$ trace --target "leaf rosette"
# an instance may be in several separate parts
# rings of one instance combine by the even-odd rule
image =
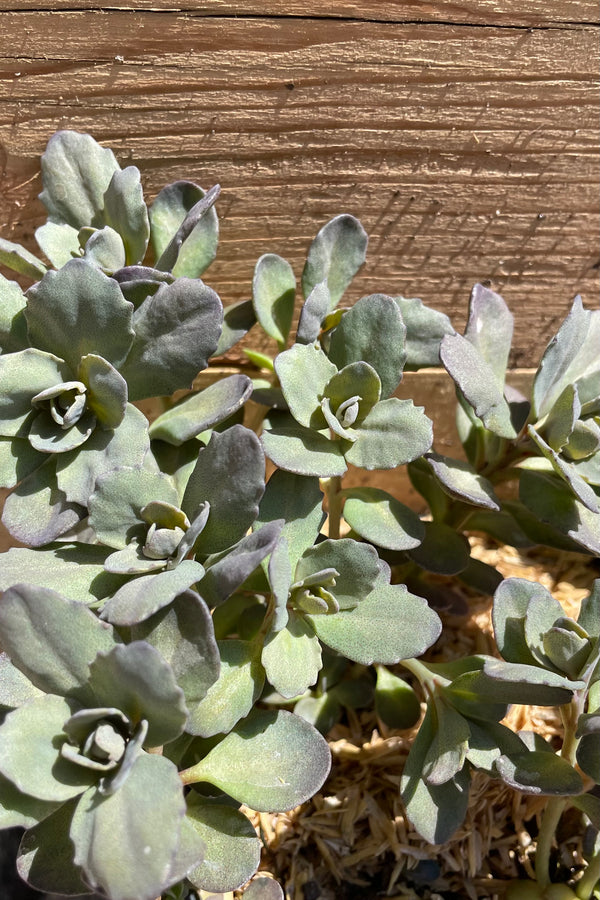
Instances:
[[[156,649],[142,640],[124,645],[115,631],[81,605],[47,589],[20,584],[5,592],[0,611],[0,636],[7,655],[2,664],[9,677],[2,682],[2,705],[10,709],[0,729],[0,791],[3,825],[18,824],[30,829],[24,836],[19,863],[20,872],[33,886],[69,894],[99,890],[112,900],[151,900],[202,861],[203,847],[197,840],[191,856],[180,840],[185,811],[183,789],[174,764],[165,757],[148,752],[181,736],[188,716],[184,696],[169,665]],[[60,859],[60,866],[47,866],[53,852]]]

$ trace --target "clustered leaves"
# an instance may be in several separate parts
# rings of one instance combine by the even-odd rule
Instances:
[[[19,872],[34,888],[69,895],[97,892],[111,900],[182,900],[201,891],[230,892],[253,878],[261,845],[241,806],[267,811],[289,810],[318,792],[331,765],[324,735],[346,710],[373,704],[382,721],[398,729],[413,727],[421,717],[418,684],[426,707],[403,774],[401,792],[409,821],[431,843],[446,842],[465,817],[471,773],[478,768],[518,789],[570,801],[598,829],[600,808],[588,790],[598,779],[600,579],[573,621],[542,586],[510,578],[471,558],[466,531],[481,530],[519,547],[537,543],[600,555],[600,311],[585,310],[579,298],[544,354],[528,400],[505,384],[513,320],[501,297],[479,284],[473,291],[465,335],[457,334],[448,317],[417,300],[374,293],[346,308],[339,303],[366,256],[367,234],[354,216],[339,215],[323,227],[310,246],[300,282],[303,303],[293,332],[297,280],[288,261],[269,252],[257,261],[249,299],[226,307],[201,277],[217,252],[216,186],[207,191],[187,180],[168,185],[147,208],[136,167],[121,168],[113,154],[86,135],[65,131],[53,136],[42,158],[43,200],[49,220],[35,232],[42,257],[0,239],[0,262],[35,282],[27,291],[0,275],[0,484],[9,490],[2,521],[21,545],[3,553],[0,568],[0,707],[0,826],[24,826]],[[497,657],[478,655],[435,665],[421,658],[442,633],[440,587],[427,576],[432,571],[493,595]],[[433,425],[422,408],[393,396],[405,372],[442,364],[457,385],[459,430],[466,459],[450,459],[433,450]],[[536,733],[514,733],[501,721],[511,703],[562,707],[566,733],[560,755]],[[348,468],[392,470],[403,464],[430,511],[422,517],[382,488],[343,485]],[[252,349],[238,372],[219,377],[219,360],[257,323],[277,348],[274,358]],[[252,880],[247,897],[281,898],[277,882],[263,877]],[[135,402],[162,397],[162,413],[150,423]],[[545,889],[551,874],[541,851],[537,881]],[[408,681],[389,669],[401,663]]]

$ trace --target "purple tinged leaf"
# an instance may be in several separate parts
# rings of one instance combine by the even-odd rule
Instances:
[[[186,397],[153,421],[150,427],[150,438],[165,441],[175,446],[180,445],[228,418],[242,408],[251,395],[253,389],[251,379],[242,374],[234,374],[218,381],[199,392]]]
[[[511,420],[510,408],[503,394],[502,382],[499,382],[493,369],[470,341],[458,334],[445,335],[441,343],[440,355],[442,362],[469,404],[473,407],[475,413],[482,421],[485,427],[500,437],[514,439],[517,435]]]

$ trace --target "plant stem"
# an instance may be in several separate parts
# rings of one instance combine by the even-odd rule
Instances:
[[[542,820],[538,837],[535,858],[535,868],[536,880],[539,886],[543,890],[551,884],[550,870],[550,855],[555,833],[558,823],[567,804],[567,799],[563,797],[553,797],[549,801],[543,813]]]
[[[342,510],[342,501],[341,488],[342,480],[341,476],[332,476],[326,480],[326,491],[328,503],[328,533],[330,538],[337,539],[340,537],[340,526]]]
[[[550,869],[550,855],[556,829],[562,814],[568,804],[568,797],[553,797],[548,803],[543,813],[537,844],[535,860],[535,867],[536,879],[541,889],[545,889],[551,884]],[[564,732],[561,757],[573,765],[576,759],[576,752],[578,741],[576,735],[577,722],[584,700],[585,692],[577,692],[568,706],[561,708]]]
[[[592,893],[597,883],[600,879],[600,853],[597,853],[590,861],[587,868],[584,873],[583,876],[577,884],[575,890],[576,896],[582,900],[588,900],[592,897]]]

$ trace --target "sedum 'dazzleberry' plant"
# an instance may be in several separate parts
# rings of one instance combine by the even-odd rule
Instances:
[[[568,804],[598,830],[600,808],[589,788],[598,783],[599,581],[573,621],[543,587],[500,574],[470,557],[466,531],[482,531],[518,546],[541,543],[598,555],[600,546],[600,311],[584,309],[579,299],[544,354],[528,400],[504,384],[513,320],[501,297],[479,284],[473,291],[465,336],[457,334],[448,317],[417,300],[374,293],[346,308],[339,303],[365,258],[367,235],[355,217],[340,214],[325,225],[310,246],[301,279],[301,315],[292,333],[297,284],[289,262],[270,252],[257,261],[250,299],[227,307],[201,277],[217,251],[216,186],[207,191],[188,181],[168,185],[147,208],[137,168],[121,169],[113,154],[86,135],[65,131],[53,136],[42,158],[42,195],[49,220],[35,232],[42,258],[0,239],[0,262],[34,282],[27,290],[0,275],[0,475],[7,492],[2,522],[21,545],[0,556],[0,707],[0,825],[25,827],[18,862],[21,877],[39,889],[73,896],[94,891],[112,900],[175,900],[237,889],[254,877],[261,845],[245,810],[284,811],[303,803],[322,787],[331,765],[324,734],[347,709],[371,704],[391,727],[409,728],[422,719],[403,774],[401,792],[408,819],[433,844],[446,841],[465,818],[471,774],[477,768],[521,791],[549,795],[538,842],[535,883],[512,886],[549,899],[554,876],[550,852],[557,823]],[[493,596],[497,653],[432,664],[425,654],[442,633],[439,576],[459,579]],[[433,449],[433,424],[420,406],[394,395],[405,372],[443,364],[456,385],[463,460],[442,456]],[[561,707],[565,736],[559,753],[538,734],[512,732],[502,721],[510,703]],[[404,465],[429,510],[421,516],[381,488],[343,484],[348,468],[390,470]],[[256,325],[267,335],[277,354],[245,349],[246,363],[223,374],[218,362]],[[600,857],[596,851],[573,891],[582,899],[594,891]],[[273,879],[256,877],[244,893],[259,900],[283,896]],[[151,422],[135,404],[154,397],[161,411]],[[408,681],[389,667],[402,664]]]

